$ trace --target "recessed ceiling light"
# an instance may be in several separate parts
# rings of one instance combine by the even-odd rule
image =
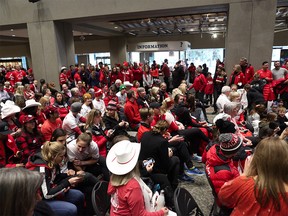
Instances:
[[[14,29],[11,29],[11,31],[14,31]]]
[[[12,35],[12,37],[15,37],[17,35]]]
[[[91,33],[89,33],[89,35],[94,35]]]
[[[113,27],[116,29],[119,27],[117,26]]]

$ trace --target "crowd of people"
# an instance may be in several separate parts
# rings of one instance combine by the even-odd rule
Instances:
[[[217,59],[215,73],[210,71],[206,64],[195,67],[193,63],[187,65],[182,61],[178,61],[173,68],[169,67],[167,58],[160,65],[153,61],[152,65],[125,62],[121,65],[117,64],[110,70],[107,64],[100,63],[96,66],[88,65],[72,65],[68,68],[62,67],[59,72],[60,89],[53,83],[48,83],[43,79],[35,80],[32,68],[26,71],[18,66],[5,68],[1,65],[0,82],[1,116],[0,127],[0,176],[16,175],[11,169],[17,170],[23,176],[21,180],[34,178],[35,183],[29,192],[37,193],[44,200],[37,203],[33,213],[32,205],[27,205],[23,215],[43,215],[43,211],[58,215],[93,215],[91,196],[94,185],[99,181],[110,181],[108,191],[111,196],[111,204],[110,215],[167,215],[169,210],[174,210],[173,194],[180,181],[195,182],[199,176],[207,175],[222,215],[258,214],[265,210],[271,215],[280,214],[288,210],[288,184],[286,159],[288,148],[286,141],[288,120],[287,110],[288,92],[288,61],[281,67],[279,62],[274,63],[275,68],[270,72],[268,62],[263,62],[262,69],[255,71],[245,58],[241,58],[240,63],[235,65],[228,81],[224,63]],[[149,205],[153,192],[163,190],[167,208],[155,209]],[[212,124],[208,121],[206,109],[211,105],[214,109],[215,117]],[[42,174],[42,178],[25,171],[24,168]],[[9,184],[0,177],[0,189]],[[196,167],[196,163],[205,163],[205,170]],[[1,207],[0,214],[13,211]],[[250,182],[241,190],[236,190],[246,182]],[[239,199],[244,195],[249,201]],[[17,189],[16,183],[11,182]]]

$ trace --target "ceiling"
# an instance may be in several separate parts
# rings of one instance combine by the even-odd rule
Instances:
[[[205,8],[189,10],[163,12],[157,16],[152,16],[156,13],[153,11],[145,13],[146,17],[142,14],[131,16],[133,18],[128,19],[124,15],[112,17],[83,19],[73,20],[65,20],[73,25],[73,34],[75,40],[91,40],[97,38],[120,36],[134,37],[137,36],[146,37],[158,35],[170,35],[193,34],[220,34],[224,36],[227,30],[228,20],[228,10],[227,6],[222,6],[217,8]],[[21,43],[28,43],[28,33],[26,25],[22,24],[23,25],[5,26],[6,27],[1,26],[0,35],[0,42],[6,42],[2,44]],[[275,26],[275,32],[286,31],[288,30],[288,6],[277,7]]]

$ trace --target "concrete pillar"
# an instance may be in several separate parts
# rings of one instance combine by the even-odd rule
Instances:
[[[110,46],[110,57],[111,67],[115,66],[113,65],[119,63],[121,64],[128,59],[127,48],[126,41],[125,37],[114,37],[109,40]]]
[[[225,60],[225,67],[229,77],[235,64],[238,64],[241,57],[246,57],[253,67],[257,70],[261,67],[262,62],[267,60],[269,63],[271,60],[273,43],[274,39],[275,11],[276,11],[277,1],[273,0],[257,0],[259,1],[240,2],[230,3],[229,7],[228,26],[227,34],[225,44],[226,51]]]
[[[69,67],[70,64],[74,64],[74,57],[75,53],[73,35],[72,31],[72,27],[70,24],[58,22],[58,23],[51,21],[47,21],[43,22],[37,22],[27,23],[32,62],[33,71],[37,80],[42,78],[46,80],[46,82],[55,82],[57,89],[59,86],[59,72],[61,67],[65,66]]]

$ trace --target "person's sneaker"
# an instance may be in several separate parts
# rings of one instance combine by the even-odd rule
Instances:
[[[202,157],[197,155],[198,154],[193,154],[192,156],[192,160],[198,162],[198,163],[202,163]]]
[[[195,167],[191,167],[193,168],[186,169],[185,168],[184,173],[190,177],[195,176],[202,176],[206,174],[197,168]]]
[[[179,180],[184,181],[185,181],[189,182],[194,183],[195,181],[192,177],[188,176],[184,173],[180,176],[179,175]]]

